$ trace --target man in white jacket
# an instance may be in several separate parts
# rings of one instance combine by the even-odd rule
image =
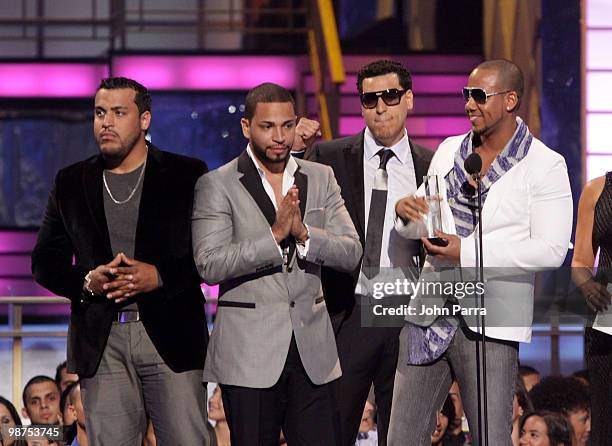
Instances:
[[[478,214],[474,180],[465,172],[464,161],[474,151],[482,158],[481,178],[483,259],[485,270],[484,296],[487,375],[488,437],[489,445],[510,446],[513,391],[518,362],[518,342],[530,342],[533,313],[533,284],[536,271],[561,266],[566,255],[572,228],[572,200],[566,165],[563,157],[547,147],[530,133],[526,125],[517,115],[523,90],[523,75],[516,65],[504,59],[483,62],[473,70],[463,91],[466,112],[471,124],[471,133],[446,139],[435,153],[428,174],[439,176],[440,184],[442,230],[435,235],[447,241],[447,246],[436,246],[427,239],[427,207],[422,186],[413,197],[405,197],[396,204],[398,232],[408,238],[423,240],[428,253],[421,282],[446,268],[445,277],[451,277],[456,291],[458,277],[473,276],[477,266]],[[477,383],[477,342],[483,335],[474,318],[466,317],[470,303],[455,291],[432,297],[422,293],[412,297],[411,305],[414,309],[400,335],[400,354],[396,375],[388,445],[429,445],[436,418],[453,380],[457,379],[475,445],[482,444],[479,437]],[[424,306],[438,306],[438,311],[421,312]],[[477,286],[475,296],[479,300]]]

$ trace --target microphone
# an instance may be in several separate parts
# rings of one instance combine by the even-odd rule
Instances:
[[[467,173],[473,177],[480,177],[480,172],[482,168],[482,159],[479,154],[474,152],[467,157],[464,162],[464,167]]]
[[[477,321],[477,332],[481,332],[483,338],[477,340],[476,349],[477,384],[478,418],[478,428],[479,434],[484,433],[484,446],[488,446],[488,417],[487,394],[487,378],[486,333],[485,314],[480,312]],[[483,241],[482,230],[482,205],[481,182],[480,174],[482,167],[482,157],[477,153],[473,152],[465,159],[464,166],[465,170],[477,182],[477,188],[473,188],[467,180],[466,182],[477,194],[478,223],[475,229],[477,232],[477,242],[476,255],[478,271],[478,281],[484,282]],[[480,295],[480,301],[476,301],[478,309],[486,309],[484,302],[484,293]],[[484,401],[481,409],[481,396]],[[483,439],[483,434],[478,436]]]

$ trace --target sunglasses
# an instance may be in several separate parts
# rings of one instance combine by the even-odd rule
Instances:
[[[498,92],[490,93],[486,93],[484,89],[476,87],[464,87],[462,91],[464,100],[468,102],[471,97],[476,103],[481,104],[485,104],[489,97],[498,95],[508,93],[513,90],[507,90]]]
[[[401,97],[405,94],[407,90],[399,90],[394,88],[375,92],[362,93],[360,96],[361,103],[365,109],[371,109],[376,107],[378,103],[379,96],[387,106],[399,105]]]

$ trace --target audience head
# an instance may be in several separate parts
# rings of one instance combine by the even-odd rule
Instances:
[[[214,390],[213,394],[209,400],[208,405],[208,418],[216,422],[225,421],[226,419],[223,402],[221,394],[221,389],[219,385],[217,385]]]
[[[520,446],[572,446],[572,441],[573,433],[571,425],[565,416],[559,413],[546,411],[541,411],[528,414],[521,419],[520,428]]]
[[[85,415],[81,397],[80,383],[76,382],[70,389],[68,396],[68,408],[72,413],[72,417],[76,420],[78,428],[82,430],[86,430],[85,423]]]
[[[73,424],[77,420],[69,406],[69,397],[72,390],[76,383],[73,382],[68,385],[61,395],[60,402],[60,409],[62,416],[62,420],[63,424],[68,426]]]
[[[67,362],[65,361],[58,365],[56,369],[55,380],[62,393],[64,392],[70,383],[78,382],[78,375],[73,373],[69,373],[67,370]]]
[[[0,397],[0,427],[6,427],[8,428],[22,425],[22,423],[18,413],[14,405],[8,400],[1,396]],[[4,440],[4,446],[11,446],[16,443],[12,440]]]
[[[450,393],[446,399],[443,406],[442,410],[437,414],[436,425],[435,429],[431,437],[431,442],[432,446],[435,446],[441,444],[444,438],[448,428],[450,420],[455,419],[455,407],[451,398]]]
[[[538,370],[534,368],[529,366],[521,365],[519,368],[519,375],[521,376],[524,385],[528,393],[532,387],[540,382],[540,374]]]
[[[576,378],[583,382],[583,384],[588,385],[586,386],[590,385],[589,372],[585,369],[574,372],[572,375],[572,377]]]
[[[46,437],[29,437],[27,440],[27,446],[59,446],[59,443],[55,441],[50,440]]]
[[[453,381],[449,393],[449,395],[454,406],[455,411],[455,415],[454,419],[449,419],[449,431],[455,434],[459,433],[461,430],[462,418],[464,415],[464,411],[460,393],[459,386],[457,381]]]
[[[366,400],[359,429],[359,432],[368,432],[376,430],[376,425],[375,421],[376,419],[376,407],[375,403],[370,401],[371,400]]]
[[[152,421],[149,417],[147,424],[147,430],[142,442],[142,446],[156,446],[157,444],[154,429],[152,422]]]
[[[279,85],[271,83],[264,83],[250,90],[246,96],[244,117],[240,120],[244,137],[248,139],[253,155],[263,164],[270,169],[283,168],[292,148],[295,136],[296,119],[294,100],[289,91]]]
[[[60,393],[59,388],[55,381],[51,377],[40,375],[30,379],[24,388],[23,393],[23,405],[24,403],[23,415],[29,418],[33,424],[57,424],[60,420]]]
[[[532,403],[524,384],[520,374],[517,374],[515,385],[515,390],[513,402],[513,412],[512,419],[513,423],[517,421],[525,414],[530,413],[534,411]]]
[[[572,377],[546,377],[530,391],[529,395],[536,411],[544,410],[561,413],[567,417],[573,429],[575,446],[585,446],[588,442],[591,427],[590,418],[590,399],[588,387],[579,380]]]
[[[361,103],[361,112],[368,130],[379,143],[387,147],[397,144],[405,135],[405,125],[408,113],[413,109],[413,103],[412,82],[410,74],[400,63],[388,60],[377,60],[362,67],[357,76],[357,85]]]

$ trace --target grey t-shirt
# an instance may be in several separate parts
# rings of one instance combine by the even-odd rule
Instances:
[[[121,251],[130,258],[134,257],[136,230],[138,221],[139,209],[144,177],[138,182],[141,173],[145,163],[130,173],[118,174],[105,170],[104,174],[108,188],[115,200],[122,202],[128,198],[137,184],[137,187],[133,195],[127,202],[120,204],[114,203],[105,185],[103,190],[105,212],[111,247],[114,257]],[[133,299],[129,299],[118,305],[125,310],[139,310]]]

